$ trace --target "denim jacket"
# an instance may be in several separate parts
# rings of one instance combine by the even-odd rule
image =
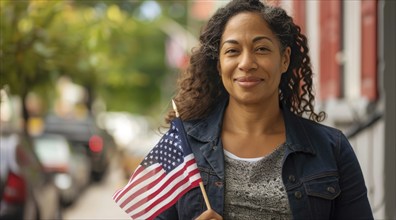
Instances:
[[[368,200],[366,187],[360,166],[352,148],[346,137],[340,131],[297,116],[284,108],[282,109],[286,130],[286,151],[283,159],[282,178],[287,193],[291,211],[294,219],[316,219],[320,220],[331,219],[373,219],[371,208]],[[222,147],[219,143],[224,112],[227,102],[223,102],[205,119],[193,121],[185,121],[184,124],[191,147],[194,153],[211,206],[218,214],[223,215],[224,201],[224,156]],[[181,220],[187,220],[194,219],[207,209],[199,187],[188,192],[177,201],[177,203],[159,215],[156,219]]]

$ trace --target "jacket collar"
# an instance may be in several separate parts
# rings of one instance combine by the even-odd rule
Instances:
[[[228,97],[218,104],[209,116],[201,120],[197,120],[185,122],[185,128],[188,135],[201,142],[206,142],[217,143],[221,134],[221,128],[223,120],[225,109],[228,104]],[[289,150],[293,152],[303,152],[312,154],[316,154],[308,131],[307,130],[306,123],[304,123],[304,119],[298,116],[286,109],[286,107],[282,106],[282,111],[284,118],[286,130],[286,144]]]
[[[221,130],[225,109],[228,104],[228,98],[220,102],[212,111],[207,117],[201,120],[191,121],[185,123],[185,128],[188,135],[199,141],[204,142],[217,142],[221,134]]]
[[[292,152],[302,152],[316,155],[315,149],[312,144],[311,137],[307,131],[307,126],[306,128],[307,123],[303,123],[308,119],[305,119],[296,115],[287,109],[283,105],[282,110],[284,119],[286,131],[286,144]]]

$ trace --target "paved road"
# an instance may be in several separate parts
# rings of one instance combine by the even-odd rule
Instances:
[[[126,182],[125,178],[122,177],[122,172],[117,165],[116,162],[113,162],[107,175],[100,183],[95,183],[90,185],[83,193],[76,203],[69,207],[64,210],[63,214],[64,220],[91,220],[95,219],[112,220],[124,220],[130,219],[124,211],[120,208],[117,205],[112,199],[112,196],[115,191],[123,186]]]

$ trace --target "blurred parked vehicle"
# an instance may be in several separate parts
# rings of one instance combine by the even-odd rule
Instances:
[[[147,116],[131,114],[124,112],[107,112],[99,115],[98,117],[100,124],[110,132],[114,137],[119,146],[118,151],[119,160],[118,162],[121,166],[124,174],[127,179],[129,179],[131,175],[147,154],[151,148],[153,148],[160,138],[160,134],[155,128],[159,124]]]
[[[30,220],[47,219],[61,219],[62,210],[59,201],[59,192],[55,185],[52,176],[46,173],[33,150],[31,139],[29,136],[22,133],[23,129],[21,125],[20,106],[20,99],[17,97],[10,97],[7,89],[3,88],[0,91],[0,192],[0,219],[26,219]]]
[[[91,164],[91,172],[93,180],[100,181],[106,172],[113,154],[115,151],[115,144],[111,136],[104,131],[98,128],[93,117],[87,117],[83,119],[66,119],[54,115],[50,115],[45,119],[44,126],[44,133],[62,135],[69,140],[74,148],[84,147],[87,151],[88,156]]]
[[[55,175],[54,176],[55,183],[61,194],[61,203],[64,205],[70,205],[77,199],[80,194],[90,182],[90,162],[84,147],[73,147],[65,137],[60,135],[47,134],[43,134],[34,138],[34,150],[42,163],[47,173]]]
[[[42,219],[61,219],[61,208],[59,200],[59,192],[54,183],[52,176],[46,173],[43,168],[38,159],[33,151],[29,137],[12,132],[2,131],[0,139],[0,154],[1,158],[0,162],[1,166],[0,179],[0,196],[1,200],[0,205],[0,219],[27,219],[31,220]]]

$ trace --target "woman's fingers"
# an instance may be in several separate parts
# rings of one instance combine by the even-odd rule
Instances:
[[[194,220],[223,220],[223,218],[217,213],[212,209],[209,209],[204,212],[198,217]]]

